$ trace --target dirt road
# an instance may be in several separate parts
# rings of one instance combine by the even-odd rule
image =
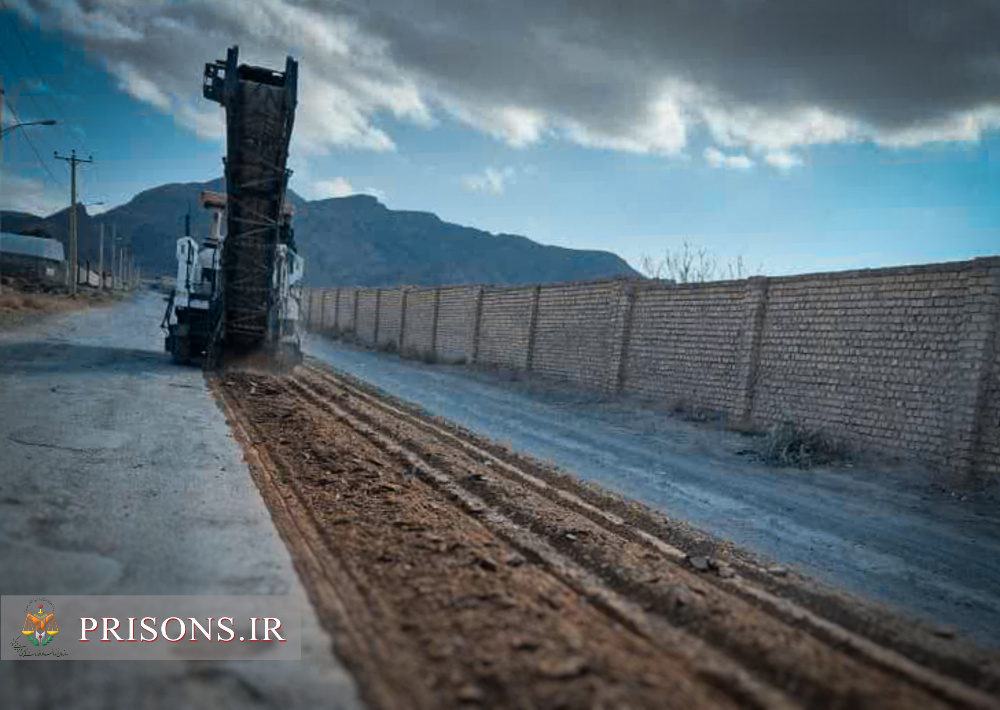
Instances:
[[[697,532],[420,413],[333,372],[308,364],[290,378],[235,372],[214,381],[237,437],[244,443],[252,471],[322,620],[337,639],[338,653],[356,675],[372,707],[440,708],[466,704],[493,707],[899,707],[1000,707],[1000,660],[899,620],[883,610],[824,589],[785,570],[759,567],[751,556],[704,538]]]

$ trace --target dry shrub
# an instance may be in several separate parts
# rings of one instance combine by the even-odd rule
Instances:
[[[684,421],[695,423],[703,423],[719,421],[725,417],[721,412],[704,407],[699,407],[693,406],[686,398],[678,397],[671,400],[668,406],[668,410],[675,416]]]
[[[21,295],[15,294],[8,294],[6,295],[0,296],[0,306],[9,310],[15,311],[24,309],[25,299]]]
[[[846,450],[835,441],[819,432],[802,427],[791,422],[785,422],[771,427],[761,440],[758,453],[761,459],[767,464],[778,467],[792,467],[807,469],[813,466],[831,463],[846,458]]]

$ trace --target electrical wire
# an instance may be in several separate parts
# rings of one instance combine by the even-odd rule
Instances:
[[[27,59],[40,84],[43,84],[43,75],[20,29],[16,16],[11,16],[11,24]],[[29,132],[23,130],[22,132],[32,151],[47,174],[56,184],[65,189],[66,183],[57,177],[42,157]],[[58,124],[64,139],[69,142],[67,127],[69,123],[66,113],[54,94],[48,94],[51,102],[62,121]],[[5,94],[5,105],[9,107],[12,115],[17,122],[21,121],[18,112],[7,94]],[[2,44],[0,44],[0,55],[8,66],[14,66],[8,55],[4,52]],[[41,108],[40,103],[31,93],[27,95],[36,109]],[[0,8],[7,12],[12,12],[4,0],[0,0]],[[47,111],[40,111],[38,115],[43,115]],[[51,148],[51,144],[45,141],[47,145]]]
[[[11,23],[20,44],[39,82],[42,83],[43,72],[41,72],[28,45],[23,36],[15,16],[11,16]],[[61,105],[54,94],[49,94],[52,104],[56,108],[56,112],[62,120],[64,126],[68,126],[69,122]],[[8,12],[12,12],[4,0],[0,0],[0,8]],[[34,104],[34,96],[29,95],[33,102]],[[63,134],[65,139],[66,135],[64,127]],[[36,108],[40,108],[36,102]]]
[[[49,167],[47,163],[43,160],[40,153],[32,140],[30,132],[22,131],[21,133],[27,141],[39,162],[54,182],[65,188],[65,183],[58,179]],[[20,122],[20,118],[15,106],[6,93],[4,99],[5,107],[9,108],[16,122]]]

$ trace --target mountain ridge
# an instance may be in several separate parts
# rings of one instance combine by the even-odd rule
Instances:
[[[299,251],[306,260],[306,282],[312,286],[376,286],[499,283],[515,284],[639,277],[619,256],[607,251],[581,250],[541,244],[521,235],[494,233],[445,221],[430,211],[392,210],[374,196],[362,194],[308,201],[290,189],[287,198],[296,210],[293,225]],[[145,273],[174,274],[176,240],[183,232],[185,214],[190,208],[193,235],[208,233],[209,214],[198,205],[198,195],[202,190],[225,191],[223,178],[201,182],[169,183],[138,192],[129,202],[97,215],[90,215],[82,205],[78,207],[78,236],[80,259],[96,266],[101,225],[105,228],[105,242],[108,246],[115,225],[120,245],[131,248]],[[68,246],[69,207],[44,217],[23,213],[3,212],[3,231],[47,234]]]

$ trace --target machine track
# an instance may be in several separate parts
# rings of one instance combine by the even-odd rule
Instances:
[[[798,707],[877,708],[1000,707],[1000,665],[998,659],[789,573],[760,566],[750,557],[677,524],[387,397],[350,378],[310,363],[286,377],[231,372],[213,380],[258,484],[322,619],[336,636],[338,653],[357,675],[369,704],[379,708],[504,707],[684,707]]]

